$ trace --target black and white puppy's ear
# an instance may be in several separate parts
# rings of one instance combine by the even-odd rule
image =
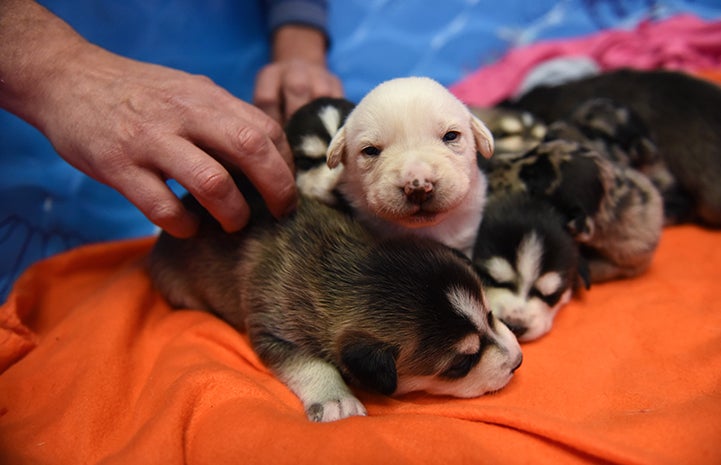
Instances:
[[[399,347],[380,341],[365,333],[359,332],[352,332],[345,335],[341,341],[341,360],[344,370],[361,385],[385,395],[391,395],[397,388],[398,377],[396,367],[396,361],[399,354]]]

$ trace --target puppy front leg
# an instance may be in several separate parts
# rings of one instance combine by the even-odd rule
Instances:
[[[252,324],[249,332],[254,348],[260,357],[279,379],[291,389],[301,401],[310,420],[317,422],[329,422],[353,416],[365,416],[366,411],[362,403],[353,395],[336,367],[323,359],[305,353],[296,345],[288,341],[281,339],[266,331],[253,331]]]
[[[352,416],[366,416],[366,411],[363,405],[351,392],[335,366],[318,358],[297,355],[280,366],[274,368],[278,376],[301,400],[305,408],[306,414],[311,421],[322,422],[334,421]]]

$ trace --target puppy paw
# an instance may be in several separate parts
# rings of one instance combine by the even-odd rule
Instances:
[[[318,422],[330,422],[353,416],[365,416],[367,413],[365,408],[361,402],[353,396],[336,399],[331,399],[311,404],[306,410],[306,414],[311,421]]]

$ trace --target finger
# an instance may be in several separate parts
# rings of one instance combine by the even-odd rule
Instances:
[[[290,155],[290,150],[282,131],[276,123],[257,109],[253,109],[261,116],[255,124],[239,118],[229,118],[199,121],[191,136],[199,144],[212,150],[226,162],[240,170],[258,190],[272,214],[279,218],[294,209],[297,202],[297,195],[294,175],[286,157],[282,155],[273,139],[269,136],[269,132],[279,131],[279,138],[283,140],[282,144]],[[267,126],[271,125],[277,129],[262,126],[263,124]]]
[[[291,149],[280,121],[282,119],[279,101],[279,85],[270,90],[275,84],[267,80],[264,85],[256,87],[254,100],[257,106],[252,106],[238,99],[233,99],[232,110],[233,114],[237,116],[238,120],[248,121],[270,137],[277,151],[282,157],[291,171],[294,171],[293,155]],[[277,113],[277,118],[272,115]],[[265,103],[256,103],[265,101]],[[265,105],[264,109],[261,105]],[[231,125],[234,123],[227,123]],[[271,102],[272,99],[275,103]],[[211,146],[218,148],[214,145]]]
[[[196,199],[220,224],[225,231],[232,232],[240,230],[247,224],[250,214],[249,207],[229,173],[218,161],[188,141],[180,138],[175,138],[160,144],[156,149],[163,152],[156,154],[157,167],[166,177],[174,179],[192,194]]]
[[[284,117],[286,121],[301,107],[314,98],[323,97],[331,97],[340,98],[344,96],[343,88],[341,82],[338,78],[323,67],[316,66],[310,68],[302,74],[299,72],[293,73],[291,80],[304,76],[302,81],[306,88],[299,92],[295,92],[295,97],[291,96],[294,84],[290,83],[286,86],[288,91],[285,97],[286,100]]]
[[[327,70],[327,69],[318,67],[314,69],[312,78],[310,81],[312,89],[312,97],[334,97],[339,98],[344,96],[341,80]]]
[[[310,101],[314,95],[314,86],[311,82],[311,74],[306,67],[298,66],[294,66],[292,72],[285,73],[282,83],[282,95],[284,102],[284,117],[287,119],[301,107]]]
[[[283,127],[275,120],[270,118],[263,112],[255,108],[251,107],[253,111],[257,111],[258,113],[257,117],[253,119],[257,127],[259,127],[264,134],[268,135],[274,146],[276,151],[280,154],[282,158],[291,172],[295,173],[294,160],[293,155]]]
[[[112,186],[130,201],[153,223],[171,235],[181,238],[190,237],[196,233],[198,226],[198,218],[184,208],[181,202],[170,189],[159,175],[143,169],[127,169],[124,176]]]
[[[282,106],[280,88],[281,90],[281,78],[280,70],[277,66],[269,65],[262,69],[257,75],[255,85],[253,97],[253,101],[256,106],[278,123],[282,123]]]

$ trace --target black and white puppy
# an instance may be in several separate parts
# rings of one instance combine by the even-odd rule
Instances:
[[[564,218],[549,202],[521,193],[512,193],[489,198],[474,249],[473,263],[484,281],[484,287],[489,305],[494,314],[522,341],[535,340],[550,331],[557,313],[570,299],[579,282],[579,277],[589,278],[579,271],[584,271],[579,257],[578,246],[566,228]]]
[[[294,161],[296,169],[296,182],[299,192],[306,197],[317,199],[328,205],[343,206],[344,201],[336,189],[343,167],[339,166],[334,169],[329,168],[326,161],[326,156],[331,140],[343,124],[355,105],[351,101],[341,98],[321,97],[311,101],[297,110],[286,123],[285,132],[294,157]]]
[[[591,283],[636,276],[648,268],[660,238],[663,221],[663,206],[660,194],[646,176],[631,168],[614,163],[589,145],[566,139],[546,140],[519,159],[491,161],[488,169],[489,189],[492,195],[514,192],[524,192],[544,199],[552,204],[563,215],[568,229],[576,241],[582,245],[582,253],[588,264]],[[554,133],[551,126],[549,134]]]
[[[380,84],[365,96],[352,111],[341,128],[332,139],[327,156],[328,167],[344,167],[339,176],[338,189],[350,206],[355,216],[368,228],[380,236],[391,237],[409,233],[435,239],[466,254],[470,258],[485,202],[486,177],[477,164],[478,154],[487,158],[493,154],[493,136],[484,124],[470,112],[468,108],[439,83],[429,78],[411,77],[394,79]]]
[[[178,239],[162,233],[150,256],[150,272],[155,284],[173,306],[213,311],[239,330],[248,332],[252,346],[269,369],[299,397],[311,421],[330,421],[367,413],[363,405],[353,394],[346,382],[391,396],[416,391],[461,397],[474,397],[503,388],[521,363],[521,350],[512,332],[493,316],[486,303],[479,278],[470,261],[456,251],[433,240],[413,236],[379,240],[352,218],[315,200],[302,198],[296,214],[279,222],[254,216],[250,225],[240,233],[228,234],[190,198],[185,202],[202,217],[200,233],[192,239]]]
[[[665,70],[645,71],[622,69],[553,86],[536,87],[513,101],[504,102],[504,106],[531,112],[547,123],[568,119],[581,102],[603,97],[625,105],[640,117],[666,166],[678,185],[678,189],[663,191],[667,205],[671,207],[667,215],[670,222],[697,221],[710,226],[721,227],[721,133],[721,87],[712,83],[683,73]]]

